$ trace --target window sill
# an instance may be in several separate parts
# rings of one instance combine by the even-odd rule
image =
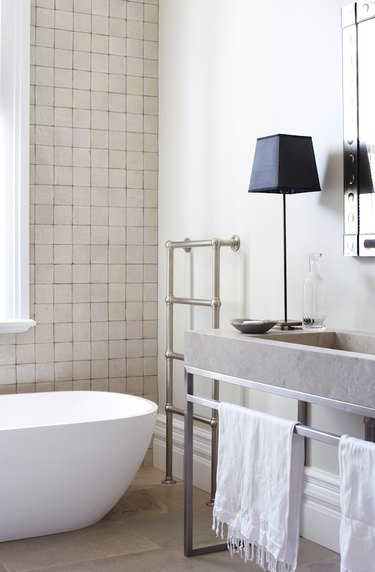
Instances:
[[[22,320],[17,320],[4,322],[0,322],[0,334],[18,333],[22,333],[28,331],[32,327],[36,326],[36,321],[29,319],[20,319]]]

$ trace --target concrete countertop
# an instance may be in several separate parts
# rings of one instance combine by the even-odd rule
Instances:
[[[261,335],[252,335],[240,333],[233,329],[190,330],[185,333],[185,365],[208,371],[296,391],[344,403],[339,409],[345,409],[345,403],[369,408],[375,408],[375,356],[372,352],[375,347],[375,335],[345,332],[324,332],[311,334],[310,338],[301,336],[310,335],[298,330],[291,332],[284,332],[273,330]]]

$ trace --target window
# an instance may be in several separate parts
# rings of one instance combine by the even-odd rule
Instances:
[[[0,0],[0,178],[0,333],[19,332],[25,331],[36,323],[29,318],[29,126],[30,10],[29,0]]]

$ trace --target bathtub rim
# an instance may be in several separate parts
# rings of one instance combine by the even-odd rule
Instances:
[[[157,415],[158,409],[158,404],[146,397],[111,391],[83,390],[68,390],[64,391],[55,391],[33,392],[6,394],[0,395],[0,432],[19,430],[28,430],[41,428],[75,425],[93,423],[101,423],[117,421],[152,415]],[[107,400],[113,398],[119,399],[125,402],[142,405],[141,410],[118,411],[109,413],[105,415],[93,411],[98,406],[91,403],[93,409],[87,418],[87,410],[82,417],[60,419],[41,419],[37,417],[33,420],[23,419],[6,423],[1,416],[2,401],[23,401],[23,407],[25,407],[25,402],[30,401],[31,403],[38,398],[45,399],[53,401],[56,407],[59,400],[61,401],[66,400],[73,396],[77,398],[76,407],[79,407],[78,403],[79,398],[85,398],[90,397],[93,399],[103,398]],[[82,399],[82,407],[88,406],[88,402]],[[46,406],[45,402],[40,405],[41,409]],[[117,401],[117,410],[119,405]],[[60,410],[65,412],[65,409]]]

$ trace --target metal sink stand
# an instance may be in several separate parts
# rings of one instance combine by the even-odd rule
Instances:
[[[193,411],[194,404],[205,406],[217,411],[219,404],[217,398],[209,399],[194,395],[193,379],[195,374],[203,377],[218,380],[247,388],[304,401],[308,403],[324,405],[339,410],[358,414],[364,416],[375,417],[375,408],[371,408],[293,390],[282,387],[270,385],[203,369],[192,367],[185,364],[185,383],[186,395],[184,441],[184,556],[193,556],[226,550],[227,546],[225,543],[215,544],[194,548],[193,543],[193,420],[194,416]],[[340,436],[309,427],[299,423],[295,427],[295,432],[305,437],[320,441],[327,444],[338,446]]]

